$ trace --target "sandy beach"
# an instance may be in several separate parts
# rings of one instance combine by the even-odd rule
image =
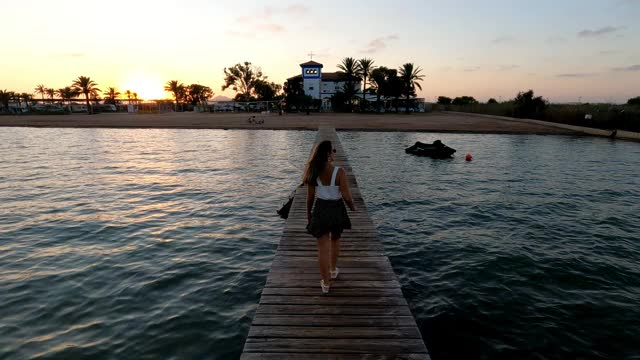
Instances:
[[[287,114],[280,116],[275,114],[227,113],[201,113],[186,112],[182,113],[142,114],[117,113],[56,115],[36,115],[0,116],[0,126],[55,127],[137,128],[242,129],[283,129],[314,130],[320,127],[333,127],[339,130],[385,131],[414,131],[482,133],[549,134],[577,134],[572,131],[553,127],[510,120],[487,118],[461,114],[441,113],[409,114],[337,114],[313,113],[309,115],[301,114]]]

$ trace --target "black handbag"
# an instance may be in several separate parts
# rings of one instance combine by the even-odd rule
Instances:
[[[290,194],[288,200],[280,209],[281,210],[277,210],[277,214],[282,218],[287,220],[289,213],[295,195],[296,189],[294,189]],[[301,183],[300,187],[304,185],[302,184]]]
[[[287,219],[293,200],[293,198],[290,198],[277,212],[280,217],[284,219]]]

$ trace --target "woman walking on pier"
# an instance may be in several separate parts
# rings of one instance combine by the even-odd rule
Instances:
[[[343,229],[351,229],[351,223],[345,207],[345,201],[352,211],[356,211],[348,184],[345,170],[334,165],[336,150],[328,140],[317,144],[307,162],[303,177],[303,181],[307,188],[307,231],[317,238],[318,254],[318,260],[321,277],[321,287],[324,294],[329,292],[331,281],[337,279],[339,272],[337,262],[340,250],[340,239]]]

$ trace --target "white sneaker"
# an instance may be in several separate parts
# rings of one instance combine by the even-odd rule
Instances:
[[[321,280],[320,285],[321,283],[322,293],[324,294],[328,294],[330,289],[330,285],[325,285],[324,280]]]
[[[332,280],[337,278],[339,274],[339,269],[340,268],[336,267],[335,271],[330,270],[330,275]]]

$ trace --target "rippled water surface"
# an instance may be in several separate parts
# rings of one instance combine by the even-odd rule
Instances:
[[[315,132],[192,130],[46,129],[1,128],[0,139],[0,358],[107,359],[236,358],[241,350],[282,230],[282,220],[273,214],[299,178],[299,170],[315,138]]]
[[[52,129],[1,128],[0,137],[0,358],[79,359],[236,359],[240,353],[282,230],[282,221],[273,214],[296,183],[316,132],[187,130]],[[640,222],[640,144],[597,139],[550,136],[379,133],[340,133],[367,203],[433,358],[638,358],[640,331]],[[430,141],[438,139],[459,150],[456,159],[440,161],[406,155],[403,149],[417,140]],[[473,162],[463,160],[464,153],[473,153]]]
[[[364,197],[427,345],[434,359],[480,358],[539,359],[619,359],[640,359],[640,144],[602,139],[553,136],[374,133],[342,133],[341,138],[356,173]],[[459,151],[453,160],[436,160],[403,155],[401,149],[417,141],[430,142],[437,138]],[[468,163],[463,160],[466,153],[472,153],[474,160]]]

